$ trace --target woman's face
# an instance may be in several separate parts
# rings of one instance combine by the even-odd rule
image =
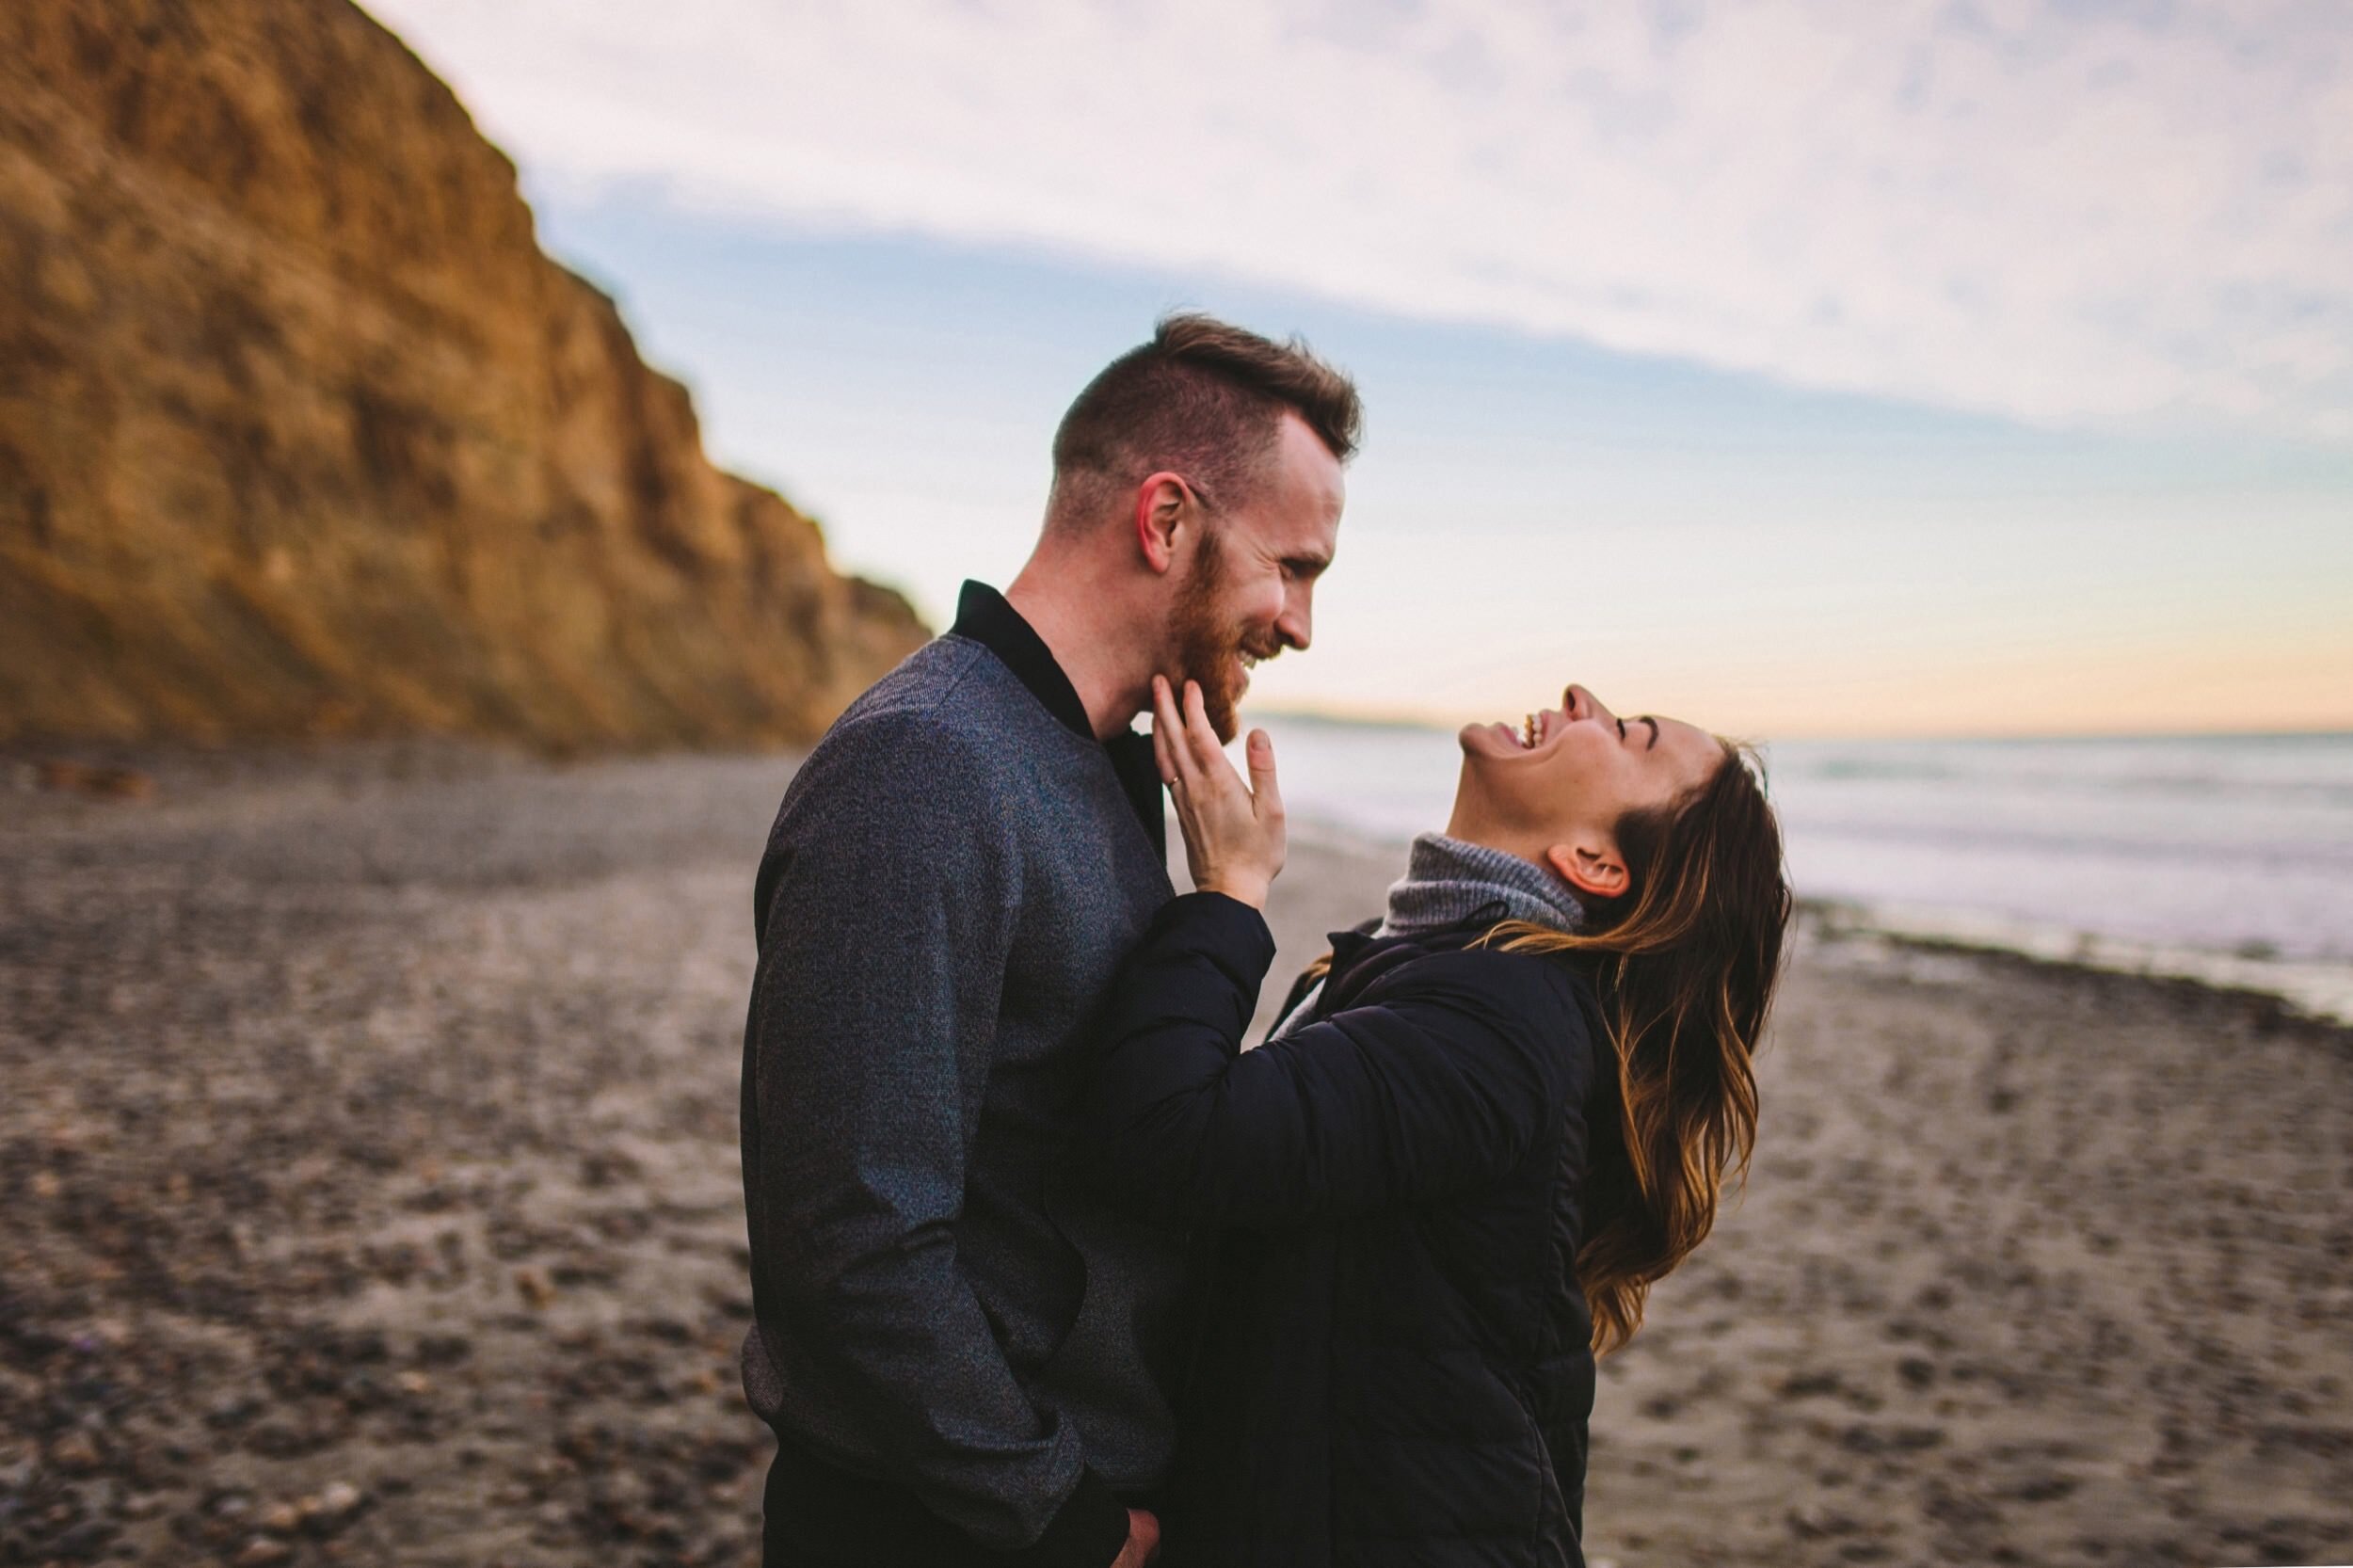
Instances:
[[[1459,733],[1465,760],[1456,804],[1456,834],[1550,862],[1572,883],[1600,897],[1625,890],[1614,832],[1616,822],[1630,812],[1664,808],[1705,783],[1726,759],[1721,744],[1706,731],[1682,721],[1648,715],[1621,719],[1582,685],[1569,685],[1559,708],[1537,712],[1518,723],[1473,724]]]

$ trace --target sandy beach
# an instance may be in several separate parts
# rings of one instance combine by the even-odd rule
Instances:
[[[354,745],[312,754],[132,757],[156,782],[143,801],[0,792],[0,1561],[487,1564],[754,1563],[766,1437],[737,1392],[733,1356],[749,1309],[734,1128],[754,859],[792,764],[787,757],[675,758],[558,766],[464,747]],[[1596,1564],[2289,1564],[2353,1560],[2353,1033],[2292,1019],[2262,1000],[1861,938],[1801,938],[1762,1069],[1762,1143],[1749,1189],[1693,1262],[1657,1290],[1643,1336],[1603,1367],[1587,1520]],[[1376,904],[1402,856],[1304,831],[1275,898],[1280,979]]]

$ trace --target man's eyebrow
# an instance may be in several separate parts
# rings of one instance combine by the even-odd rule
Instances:
[[[1304,553],[1298,553],[1285,557],[1280,563],[1295,574],[1305,577],[1315,577],[1330,568],[1332,556]]]
[[[1659,734],[1659,725],[1655,717],[1644,715],[1637,721],[1646,724],[1650,727],[1650,736],[1645,750],[1655,749]]]

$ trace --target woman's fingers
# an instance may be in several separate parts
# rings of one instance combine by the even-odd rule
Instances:
[[[1179,728],[1176,718],[1175,709],[1166,678],[1155,675],[1152,681],[1152,704],[1154,718],[1152,741],[1160,776],[1164,784],[1175,785],[1178,777],[1174,751]]]
[[[1156,678],[1155,728],[1156,744],[1164,733],[1166,774],[1173,787],[1185,788],[1198,782],[1199,771],[1191,753],[1186,724],[1179,708],[1181,699],[1176,687],[1164,678]]]
[[[1154,751],[1163,782],[1198,789],[1207,780],[1225,779],[1241,784],[1208,718],[1202,687],[1194,680],[1184,681],[1181,697],[1167,678],[1155,676],[1152,686]],[[1261,730],[1253,731],[1247,744],[1248,786],[1255,815],[1263,821],[1279,818],[1282,809],[1271,739]]]
[[[1164,778],[1171,779],[1176,813],[1196,888],[1263,907],[1270,883],[1282,868],[1284,841],[1279,795],[1275,790],[1272,744],[1263,732],[1253,732],[1249,749],[1250,781],[1229,762],[1209,720],[1204,694],[1198,683],[1154,677],[1151,689],[1155,754]]]
[[[1185,684],[1185,737],[1192,750],[1195,768],[1206,772],[1222,763],[1230,770],[1230,763],[1224,758],[1224,749],[1209,721],[1202,689],[1197,681],[1189,680]]]

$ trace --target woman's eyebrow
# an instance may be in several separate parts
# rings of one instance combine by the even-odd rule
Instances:
[[[1647,724],[1650,728],[1650,735],[1645,750],[1655,749],[1659,734],[1659,727],[1657,718],[1647,715],[1643,715],[1638,718],[1638,722]]]

